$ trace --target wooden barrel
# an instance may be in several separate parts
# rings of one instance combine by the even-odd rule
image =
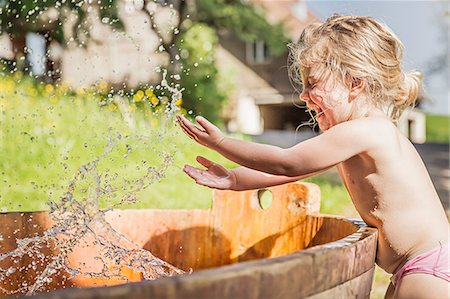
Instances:
[[[214,191],[212,208],[208,210],[113,210],[106,214],[107,221],[118,231],[140,247],[150,250],[154,255],[188,272],[182,275],[110,286],[122,281],[92,281],[70,277],[64,273],[56,273],[46,288],[50,290],[67,286],[81,286],[86,288],[68,288],[35,296],[37,298],[250,298],[369,298],[373,276],[376,246],[376,229],[368,228],[362,221],[318,214],[321,195],[316,185],[305,183],[294,183],[270,188],[264,192],[272,197],[271,206],[262,208],[261,196],[264,191],[258,190],[241,192],[223,191]],[[0,229],[0,233],[5,237],[13,229],[19,229],[23,238],[41,232],[52,225],[46,212],[34,213],[8,213],[0,215],[1,221],[6,224]],[[70,259],[79,263],[94,263],[98,252],[88,246],[75,251]],[[34,273],[21,273],[7,282],[1,282],[0,290],[18,286],[21,280],[32,281]],[[15,248],[14,239],[2,238],[0,254]],[[132,282],[140,279],[139,273],[124,273]],[[30,263],[30,256],[20,263]]]

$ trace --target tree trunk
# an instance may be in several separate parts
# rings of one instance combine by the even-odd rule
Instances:
[[[12,44],[12,48],[14,56],[13,60],[16,64],[12,68],[12,70],[18,71],[22,71],[24,72],[29,71],[29,63],[27,58],[26,37],[26,33],[24,34],[19,34],[21,35],[16,34],[10,35],[10,39]]]
[[[50,56],[50,47],[51,43],[53,40],[51,37],[50,32],[45,32],[47,33],[42,34],[45,39],[45,58],[46,56],[45,69],[44,76],[45,80],[50,82],[54,82],[58,81],[61,77],[61,70],[60,72],[61,63],[60,59],[52,60]]]

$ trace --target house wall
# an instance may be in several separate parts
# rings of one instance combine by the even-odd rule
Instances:
[[[306,125],[311,121],[311,116],[305,112],[305,110],[297,106],[288,104],[281,105],[274,104],[272,105],[258,105],[261,115],[264,121],[263,124],[263,130],[294,130],[299,129],[310,130],[312,126]]]
[[[238,39],[230,33],[220,33],[220,40],[221,48],[217,55],[218,65],[221,72],[236,74],[232,80],[235,90],[232,98],[228,103],[226,119],[229,120],[229,130],[238,131],[249,134],[258,134],[266,130],[293,130],[310,119],[309,115],[305,111],[297,106],[301,104],[298,98],[298,94],[291,85],[287,70],[287,53],[273,58],[265,64],[250,64],[246,58],[246,44]],[[265,9],[269,22],[283,22],[292,40],[296,40],[305,26],[311,22],[315,21],[316,17],[309,12],[302,1],[294,1],[252,0],[251,2]],[[240,105],[239,102],[245,102],[245,105]],[[250,110],[249,102],[253,105]]]
[[[167,53],[158,51],[159,37],[149,28],[150,22],[147,16],[141,11],[127,9],[125,0],[119,3],[119,12],[126,28],[126,32],[113,32],[112,28],[102,23],[93,11],[88,18],[92,24],[91,39],[85,48],[78,47],[73,43],[69,43],[67,48],[61,53],[62,67],[62,79],[69,85],[75,87],[89,86],[99,81],[107,81],[113,84],[123,84],[133,87],[141,83],[153,82],[159,78],[160,74],[155,71],[156,67],[167,64],[168,58]],[[159,23],[169,23],[173,15],[167,7],[158,10]],[[73,20],[66,23],[65,31],[69,33]]]

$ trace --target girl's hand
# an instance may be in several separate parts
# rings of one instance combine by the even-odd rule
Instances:
[[[222,132],[215,126],[203,117],[199,116],[195,118],[197,122],[201,127],[200,128],[192,123],[183,116],[181,115],[177,115],[177,119],[183,131],[190,137],[195,140],[199,143],[212,149],[215,149],[224,139]]]
[[[200,169],[189,165],[185,165],[183,171],[196,181],[196,183],[205,186],[216,189],[227,190],[233,190],[236,186],[236,177],[233,172],[225,168],[221,165],[215,163],[201,156],[197,156],[196,160],[202,165],[206,168],[206,170]]]

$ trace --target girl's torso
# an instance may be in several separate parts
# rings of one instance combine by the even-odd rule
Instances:
[[[378,228],[379,233],[377,259],[377,264],[387,272],[392,273],[405,262],[412,257],[439,245],[439,242],[448,242],[449,224],[441,203],[422,160],[411,143],[393,125],[387,128],[387,132],[376,132],[384,140],[379,148],[355,156],[339,164],[337,168],[357,210],[367,224]]]

